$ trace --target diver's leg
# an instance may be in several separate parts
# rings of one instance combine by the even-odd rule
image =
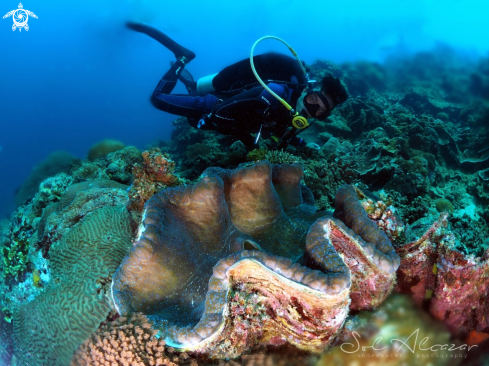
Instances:
[[[174,53],[176,58],[178,59],[182,57],[185,57],[187,63],[194,59],[196,55],[191,51],[180,45],[173,40],[165,34],[157,29],[148,25],[144,23],[134,22],[126,22],[127,27],[135,31],[143,33],[149,36],[154,39]]]
[[[203,115],[210,114],[213,110],[215,105],[219,100],[218,98],[210,94],[206,95],[202,97],[198,96],[181,95],[175,94],[174,95],[170,94],[160,93],[157,87],[151,98],[151,102],[156,108],[169,113],[186,117],[197,121],[201,119]]]
[[[178,79],[185,66],[186,63],[183,57],[172,64],[169,70],[165,73],[155,89],[154,93],[163,94],[170,94],[176,85]]]
[[[190,96],[191,95],[196,95],[197,93],[197,83],[195,82],[193,77],[187,69],[183,69],[178,78],[185,86]],[[170,64],[172,67],[175,61],[171,61]]]

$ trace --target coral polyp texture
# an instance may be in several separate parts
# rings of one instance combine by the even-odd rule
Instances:
[[[46,208],[40,220],[38,232],[38,247],[42,249],[43,255],[48,258],[49,249],[52,243],[61,239],[68,231],[88,214],[98,209],[111,206],[126,205],[128,201],[127,186],[111,180],[97,178],[69,186],[65,193],[60,198],[59,202],[55,202]]]
[[[111,277],[130,247],[132,238],[129,213],[123,206],[101,208],[91,213],[66,233],[60,241],[53,244],[50,250],[51,278],[44,292],[32,301],[19,306],[13,313],[13,341],[18,365],[42,365],[63,366],[68,365],[73,353],[107,317],[112,308],[107,293]]]
[[[436,318],[444,322],[451,333],[469,344],[478,344],[489,339],[489,302],[488,298],[489,288],[489,256],[487,250],[483,257],[468,256],[452,248],[453,235],[447,227],[447,219],[448,213],[444,212],[426,231],[419,239],[397,249],[402,259],[401,265],[398,271],[398,280],[397,289],[402,292],[410,294],[419,305],[425,302],[431,314]]]
[[[138,240],[115,274],[112,286],[113,301],[122,315],[141,312],[153,321],[168,346],[213,358],[233,358],[257,345],[277,345],[288,343],[306,351],[321,352],[332,342],[343,324],[350,307],[350,288],[362,287],[351,283],[350,271],[353,265],[358,273],[365,271],[368,278],[357,308],[373,308],[391,291],[399,259],[392,247],[376,236],[386,235],[375,225],[366,233],[359,229],[359,235],[326,213],[317,211],[310,201],[310,191],[300,183],[303,173],[299,165],[272,165],[266,161],[249,166],[241,166],[234,170],[208,168],[196,185],[166,189],[156,194],[146,204]],[[349,218],[348,222],[357,229],[356,218]],[[373,243],[367,243],[360,235],[370,238]],[[367,294],[369,290],[382,293]]]

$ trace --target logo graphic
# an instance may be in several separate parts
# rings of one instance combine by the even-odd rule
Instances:
[[[38,18],[33,12],[23,9],[23,5],[19,2],[18,8],[9,12],[4,16],[3,17],[4,19],[8,17],[12,16],[13,20],[12,30],[14,31],[18,28],[20,32],[23,27],[27,32],[29,29],[29,27],[27,23],[28,21],[29,15],[37,19]]]

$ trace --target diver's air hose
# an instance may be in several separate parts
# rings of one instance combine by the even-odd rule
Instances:
[[[269,88],[263,81],[258,74],[255,68],[253,58],[254,50],[258,43],[266,39],[274,39],[279,41],[286,45],[290,51],[295,57],[305,75],[307,75],[305,68],[294,49],[286,42],[282,39],[278,37],[274,36],[264,36],[256,41],[253,45],[251,49],[250,56],[250,60],[251,68],[255,76],[258,81],[266,90],[283,104],[291,113],[294,117],[292,124],[297,128],[301,129],[307,127],[308,123],[306,118],[299,115],[288,103]]]

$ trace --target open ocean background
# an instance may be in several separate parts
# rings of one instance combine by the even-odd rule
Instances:
[[[53,151],[64,150],[79,158],[85,158],[91,145],[105,138],[117,139],[141,149],[158,140],[169,140],[172,130],[171,123],[176,117],[154,109],[148,100],[152,91],[174,58],[172,53],[147,36],[127,30],[124,26],[126,20],[142,21],[152,24],[198,55],[187,68],[196,79],[217,72],[229,64],[249,56],[250,47],[259,38],[266,35],[276,35],[291,44],[306,63],[321,59],[337,63],[361,60],[381,62],[394,54],[409,54],[422,50],[432,50],[439,43],[445,44],[472,58],[487,57],[489,52],[487,21],[489,2],[480,0],[413,0],[365,1],[359,0],[333,1],[291,0],[201,1],[133,0],[77,1],[29,0],[22,3],[24,8],[36,14],[39,19],[29,18],[29,31],[12,31],[12,17],[0,20],[0,218],[8,217],[13,210],[15,192],[29,175],[34,167]],[[260,44],[256,54],[271,50],[289,52],[277,41],[267,41]],[[18,1],[0,0],[0,12],[2,16],[18,7]],[[181,85],[174,91],[184,93]]]

